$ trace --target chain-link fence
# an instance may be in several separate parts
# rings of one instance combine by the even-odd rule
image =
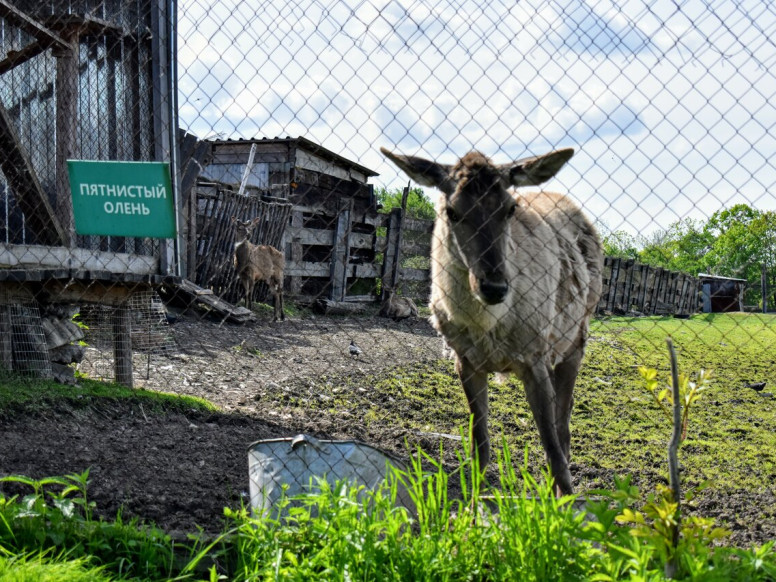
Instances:
[[[637,440],[619,416],[657,425],[635,367],[667,368],[662,339],[673,334],[688,372],[713,366],[721,378],[710,401],[756,445],[770,451],[773,403],[764,395],[776,381],[776,294],[776,172],[770,159],[776,145],[776,8],[764,2],[472,2],[269,2],[136,0],[28,1],[0,1],[0,365],[14,373],[56,375],[61,381],[110,380],[151,390],[205,398],[226,413],[273,425],[271,437],[306,433],[365,441],[406,456],[406,441],[436,453],[441,442],[456,451],[470,411],[481,457],[499,433],[517,448],[531,442],[533,464],[548,459],[561,490],[588,489],[633,466],[658,475],[654,451],[620,461],[612,442]],[[115,166],[76,185],[67,160],[169,163],[170,184],[145,180],[145,166]],[[145,228],[159,219],[174,224],[174,237],[149,234]],[[285,321],[275,321],[270,303],[277,292],[285,298]],[[247,309],[241,279],[256,280],[253,309]],[[760,477],[770,483],[776,461],[768,451]],[[256,223],[244,239],[232,218]],[[488,379],[491,372],[518,375],[501,384]],[[730,438],[724,427],[701,441]],[[271,261],[270,246],[279,250],[283,260]],[[713,471],[731,463],[715,456]],[[539,187],[568,196],[542,196]],[[735,408],[744,393],[748,409]]]

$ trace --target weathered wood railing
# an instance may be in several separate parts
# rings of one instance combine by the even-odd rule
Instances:
[[[603,278],[604,290],[597,311],[619,314],[629,313],[646,315],[661,314],[689,314],[698,312],[700,283],[698,279],[687,274],[638,263],[631,259],[624,259],[616,257],[605,257]]]

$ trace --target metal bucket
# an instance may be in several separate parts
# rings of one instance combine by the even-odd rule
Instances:
[[[285,485],[288,497],[310,492],[319,478],[333,486],[338,481],[346,481],[374,490],[384,482],[392,466],[404,470],[405,466],[398,458],[369,445],[356,441],[342,441],[320,440],[301,434],[293,438],[271,439],[254,442],[249,448],[249,466],[251,506],[257,515],[268,515],[272,507],[281,497]],[[396,503],[409,509],[413,506],[407,491],[400,484]]]

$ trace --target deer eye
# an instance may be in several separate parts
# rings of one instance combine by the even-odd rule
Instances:
[[[448,206],[446,209],[446,213],[448,218],[451,222],[458,222],[462,219],[461,218],[455,211],[455,210]]]

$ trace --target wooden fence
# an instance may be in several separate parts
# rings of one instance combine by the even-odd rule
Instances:
[[[425,302],[428,296],[430,275],[429,267],[430,240],[433,222],[403,218],[403,212],[397,209],[389,214],[380,214],[375,211],[355,211],[352,202],[344,197],[334,209],[329,205],[304,206],[273,198],[266,193],[249,190],[246,195],[240,195],[227,185],[215,183],[198,183],[196,190],[196,216],[195,283],[228,301],[237,302],[243,298],[233,266],[234,228],[230,221],[233,215],[245,221],[257,216],[263,218],[250,239],[256,244],[268,244],[284,251],[286,255],[285,286],[289,296],[299,300],[372,301],[378,299],[383,289],[398,286],[402,293]],[[256,300],[266,300],[266,285],[257,285]]]
[[[700,303],[700,280],[685,273],[671,271],[638,263],[633,260],[614,257],[605,257],[603,279],[604,286],[602,296],[597,309],[599,313],[608,312],[618,314],[651,315],[658,314],[670,314],[685,315],[698,312]]]
[[[351,200],[341,199],[337,206],[299,206],[255,191],[243,196],[220,184],[199,184],[197,195],[196,283],[228,301],[236,302],[243,298],[233,267],[234,229],[230,219],[233,215],[245,221],[259,215],[262,219],[252,236],[253,243],[271,245],[286,252],[285,286],[289,296],[305,301],[324,300],[334,302],[375,301],[387,288],[394,288],[422,303],[427,302],[430,286],[430,251],[433,221],[407,218],[399,207],[386,214],[365,210],[355,211]],[[700,308],[700,281],[695,277],[614,257],[605,257],[603,277],[603,293],[597,309],[598,313],[633,314],[691,314]],[[266,285],[259,285],[256,300],[266,300]]]

